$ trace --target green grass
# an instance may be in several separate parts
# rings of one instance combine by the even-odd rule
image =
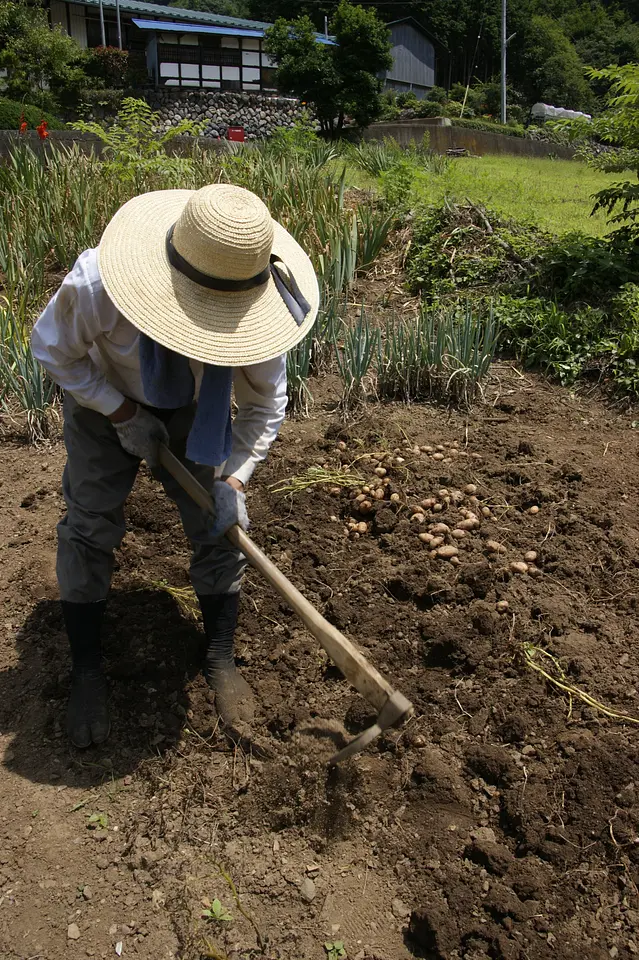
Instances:
[[[578,161],[574,161],[487,155],[481,158],[461,158],[453,161],[446,173],[439,175],[418,172],[416,183],[419,197],[423,201],[436,203],[447,197],[460,202],[467,198],[474,202],[478,202],[505,216],[523,221],[532,221],[542,228],[557,233],[579,231],[596,237],[607,233],[606,217],[600,213],[591,217],[593,193],[610,185],[620,175],[601,173]]]

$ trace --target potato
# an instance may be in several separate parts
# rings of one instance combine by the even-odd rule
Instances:
[[[441,499],[443,499],[450,495],[448,489],[444,488],[439,490],[437,496]]]
[[[451,535],[454,538],[458,540],[464,539],[468,535],[466,529],[457,528],[452,530]]]
[[[432,459],[436,461],[442,461],[445,459],[443,453],[437,452],[432,455]]]
[[[504,613],[508,611],[509,607],[509,602],[506,600],[501,600],[496,603],[496,609],[498,613]]]
[[[355,501],[357,504],[361,504],[363,502],[367,499],[365,493],[361,493],[355,497]],[[364,488],[367,489],[369,488]]]
[[[461,490],[453,490],[451,494],[451,499],[457,504],[461,502],[465,498]]]
[[[534,563],[537,559],[538,555],[536,551],[532,550],[525,553],[524,558],[525,562]]]
[[[374,472],[376,476],[381,477],[385,477],[387,473],[387,470],[383,467],[376,467],[373,472]]]
[[[429,531],[436,535],[442,535],[446,534],[450,532],[450,527],[446,524],[441,522],[430,526]]]
[[[357,528],[357,532],[360,534],[364,534],[368,532],[368,527],[366,523],[362,521],[362,522],[358,523]]]
[[[339,487],[333,487],[329,488],[329,493],[333,496],[339,496],[341,492],[341,488]]]
[[[498,542],[493,540],[487,540],[485,545],[487,549],[491,552],[499,554],[503,554],[507,552],[506,547]]]
[[[531,515],[535,515],[539,513],[540,510],[539,506],[534,505],[529,508],[527,512]]]
[[[437,445],[436,446],[436,450],[441,452],[442,451],[446,450],[445,449],[444,445],[440,444],[439,444]]]
[[[394,492],[390,496],[390,501],[393,502],[399,502],[401,498],[399,493]]]
[[[521,561],[513,561],[510,565],[511,571],[518,574],[527,574],[529,567],[525,562]]]
[[[399,456],[395,458],[395,462],[400,465],[404,463],[405,462],[405,458]]]
[[[528,570],[528,575],[532,577],[538,577],[542,576],[542,570],[534,564],[530,564]]]
[[[370,493],[371,489],[369,485],[367,485],[362,487],[362,492],[366,495]]]
[[[427,498],[421,502],[421,507],[425,509],[432,509],[436,502],[434,498]]]
[[[468,517],[457,524],[457,529],[463,532],[474,530],[480,526],[479,520],[476,518]]]
[[[347,448],[347,444],[343,441],[338,441],[336,445],[337,449],[341,451],[345,451]]]
[[[438,547],[436,552],[439,559],[451,560],[453,558],[458,556],[459,551],[457,547],[450,545],[445,545]]]
[[[486,518],[488,518],[492,516],[492,514],[490,508],[486,506],[485,506],[481,508],[482,515]]]
[[[431,547],[436,548],[440,547],[444,542],[444,537],[440,536],[438,537],[434,537],[431,542]]]
[[[432,508],[433,512],[438,513],[442,512],[444,508],[444,505],[440,503],[435,503]]]
[[[420,524],[424,523],[425,519],[425,515],[422,513],[414,513],[410,519],[411,523],[416,524]]]
[[[427,543],[431,543],[435,539],[433,535],[427,532],[423,532],[419,534],[419,538],[422,542]]]
[[[423,445],[419,447],[420,451],[420,452],[429,453],[433,452],[433,447],[429,445]]]
[[[374,493],[373,495],[375,499],[380,500],[384,499],[385,493],[383,488],[378,488]]]
[[[359,505],[359,511],[365,514],[370,512],[372,508],[372,503],[368,500],[363,500]]]
[[[467,495],[471,496],[477,494],[477,487],[474,483],[470,483],[465,485],[462,491]]]

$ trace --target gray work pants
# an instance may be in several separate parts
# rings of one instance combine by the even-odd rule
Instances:
[[[67,393],[64,403],[64,438],[67,451],[67,462],[63,477],[63,491],[68,512],[58,525],[57,575],[62,600],[79,603],[105,600],[109,589],[114,561],[113,552],[120,544],[125,533],[124,504],[134,484],[140,461],[122,448],[113,425],[104,415],[81,406]],[[192,544],[191,581],[198,594],[220,594],[238,592],[246,563],[242,554],[224,539],[216,540],[211,536],[212,518],[194,503],[167,471],[159,467],[153,474],[179,509],[185,533]],[[182,408],[174,413],[167,423],[172,449],[206,488],[211,490],[214,468],[195,464],[184,457],[186,441],[193,417],[194,408]]]

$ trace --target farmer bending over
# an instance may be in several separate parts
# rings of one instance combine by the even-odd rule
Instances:
[[[319,304],[318,284],[308,256],[255,195],[239,187],[219,183],[196,191],[168,190],[148,193],[126,202],[108,225],[98,248],[84,251],[36,323],[32,337],[33,353],[64,391],[64,438],[68,456],[62,482],[67,512],[58,527],[57,573],[72,659],[72,682],[67,724],[69,737],[78,748],[105,742],[110,730],[106,682],[102,672],[100,634],[113,567],[113,552],[125,535],[124,506],[143,458],[176,504],[192,548],[191,579],[201,607],[207,643],[204,673],[215,694],[218,713],[232,736],[248,736],[255,706],[251,689],[235,668],[233,644],[245,558],[223,536],[233,524],[248,528],[244,489],[257,463],[265,458],[283,420],[286,404],[286,353],[311,329]],[[159,464],[159,444],[166,443],[213,494],[216,513],[214,522]],[[231,420],[231,393],[234,386],[237,413]]]

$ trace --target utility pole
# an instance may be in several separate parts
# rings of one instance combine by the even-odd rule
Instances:
[[[507,31],[507,0],[502,0],[501,35],[501,123],[506,125],[507,119],[506,87],[507,79],[506,75],[507,71],[507,46],[508,42]]]
[[[116,10],[117,30],[118,49],[123,50],[122,39],[121,19],[120,14],[120,5],[119,0],[116,0]]]
[[[328,39],[328,17],[329,16],[325,15],[324,20],[324,24],[325,38]]]
[[[104,48],[106,45],[106,38],[104,17],[103,0],[100,0],[99,5],[100,24],[101,30],[101,43]]]

